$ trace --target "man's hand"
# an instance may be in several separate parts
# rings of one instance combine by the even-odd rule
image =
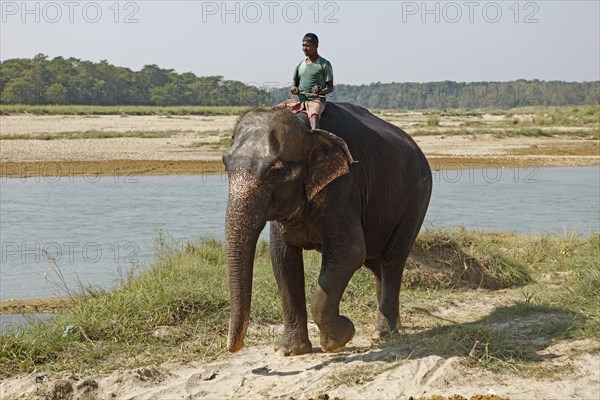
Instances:
[[[298,88],[299,87],[293,86],[290,91],[292,95],[298,95],[300,92]]]
[[[312,97],[318,97],[320,94],[320,87],[317,85],[316,85],[311,88]]]

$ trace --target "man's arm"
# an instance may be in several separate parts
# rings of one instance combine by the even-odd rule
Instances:
[[[298,95],[300,91],[299,91],[298,87],[300,79],[299,74],[299,67],[300,63],[295,67],[294,71],[292,81],[293,82],[290,91],[292,95]]]
[[[329,81],[325,83],[325,87],[318,91],[317,94],[318,95],[326,95],[330,93],[334,90],[334,86],[333,81]]]
[[[319,90],[318,90],[316,94],[319,95],[326,95],[330,93],[334,90],[333,79],[333,70],[331,65],[328,61],[325,65],[324,74],[325,86]]]
[[[298,95],[300,92],[298,88],[298,86],[299,82],[293,82],[290,91],[292,95]]]

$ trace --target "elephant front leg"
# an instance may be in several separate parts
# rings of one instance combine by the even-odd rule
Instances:
[[[275,344],[275,350],[286,356],[303,354],[312,352],[312,345],[308,337],[307,322],[307,317],[302,249],[288,244],[284,241],[280,226],[276,223],[271,223],[270,238],[271,260],[282,303],[284,322],[284,332],[282,338]]]
[[[351,320],[339,314],[339,304],[346,287],[355,271],[363,265],[365,257],[364,239],[362,241],[362,230],[356,235],[351,235],[341,242],[335,244],[335,249],[328,246],[323,248],[323,263],[317,286],[312,296],[311,303],[311,310],[313,317],[319,328],[321,345],[323,350],[329,352],[340,351],[353,337],[355,333],[354,325]]]
[[[336,352],[342,350],[349,341],[354,337],[355,331],[354,325],[351,320],[346,317],[339,314],[339,299],[341,299],[341,293],[339,296],[334,292],[323,287],[320,281],[312,296],[311,307],[311,311],[320,331],[320,340],[323,351],[328,352]],[[327,287],[329,285],[323,284]]]

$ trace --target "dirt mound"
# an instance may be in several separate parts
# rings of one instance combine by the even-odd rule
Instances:
[[[482,288],[495,290],[511,286],[515,283],[507,277],[510,272],[497,268],[498,258],[489,256],[474,256],[467,254],[457,242],[449,239],[437,240],[432,243],[423,243],[415,245],[406,265],[406,269],[403,276],[403,285],[407,287],[422,287],[438,289],[461,288]]]
[[[75,399],[88,400],[95,400],[101,397],[99,393],[99,386],[96,380],[88,378],[80,378],[74,375],[63,378],[57,378],[53,376],[41,375],[37,375],[34,380],[35,386],[25,393],[21,393],[18,398],[44,399],[55,400],[71,400]]]

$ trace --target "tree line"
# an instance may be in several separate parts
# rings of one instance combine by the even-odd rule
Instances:
[[[337,101],[346,101],[353,102],[367,108],[435,109],[452,108],[472,109],[477,108],[510,108],[528,106],[600,105],[600,81],[590,82],[576,82],[525,80],[517,80],[508,82],[473,82],[467,83],[450,81],[422,83],[373,83],[369,85],[336,85],[334,94]]]
[[[41,105],[64,104],[99,105],[146,105],[169,106],[195,105],[206,106],[269,106],[289,97],[289,88],[268,86],[225,79],[221,76],[197,76],[191,72],[177,73],[171,69],[163,69],[155,65],[146,65],[139,71],[112,65],[104,60],[97,63],[73,58],[56,57],[50,60],[46,55],[39,54],[31,59],[9,59],[0,63],[0,104],[24,104]],[[547,106],[582,105],[600,105],[600,81],[588,82],[576,82],[525,80],[507,82],[455,82],[451,81],[422,83],[373,83],[366,85],[337,84],[330,100],[350,102],[369,108],[394,109],[493,108],[508,108],[537,105]]]
[[[11,59],[0,63],[0,103],[5,104],[33,104],[40,105],[63,104],[98,105],[146,105],[169,106],[194,105],[213,106],[238,106],[267,104],[271,97],[268,92],[255,86],[232,80],[224,80],[222,76],[209,76],[199,77],[190,72],[178,73],[171,69],[163,69],[155,65],[146,65],[139,71],[133,71],[128,68],[114,66],[104,60],[97,63],[73,58],[56,57],[50,61],[44,54],[39,54],[32,59]]]

